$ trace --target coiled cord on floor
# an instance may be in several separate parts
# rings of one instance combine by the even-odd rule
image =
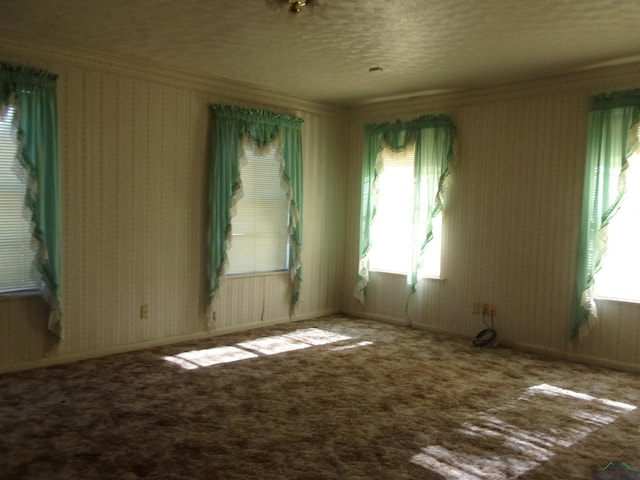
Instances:
[[[473,347],[482,348],[491,347],[497,345],[497,333],[494,327],[494,316],[495,315],[491,314],[491,325],[488,324],[485,319],[485,313],[483,308],[482,316],[482,320],[487,328],[483,329],[475,338],[472,343]]]

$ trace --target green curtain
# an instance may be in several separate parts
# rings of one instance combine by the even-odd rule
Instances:
[[[57,76],[41,71],[0,63],[0,107],[15,105],[16,111],[14,119],[19,147],[18,160],[24,169],[27,189],[25,202],[30,214],[34,242],[37,247],[34,264],[42,280],[42,293],[51,307],[48,325],[49,330],[60,340],[62,333],[62,311],[61,306],[62,286],[61,239],[61,217],[57,104],[56,84]]]
[[[574,313],[571,323],[570,333],[571,339],[586,334],[589,324],[597,319],[597,309],[593,294],[595,274],[599,271],[606,248],[607,228],[611,219],[617,211],[625,188],[624,181],[624,172],[628,166],[628,157],[638,149],[637,131],[640,111],[640,90],[627,91],[602,94],[592,97],[589,118],[585,175],[576,267],[576,291],[574,297]]]
[[[241,183],[239,163],[242,141],[247,138],[254,142],[258,147],[264,147],[279,138],[281,144],[284,163],[282,170],[282,177],[289,203],[289,236],[290,240],[289,257],[289,269],[292,287],[291,300],[291,313],[299,301],[302,278],[301,258],[302,244],[302,161],[301,118],[254,109],[246,109],[229,105],[213,105],[214,123],[212,138],[213,146],[212,150],[213,154],[210,178],[209,277],[208,301],[212,309],[211,320],[215,320],[215,309],[213,305],[220,281],[224,275],[227,262],[227,249],[231,239],[231,225],[232,209],[239,199]]]
[[[366,289],[369,279],[369,254],[371,247],[370,229],[376,214],[376,198],[379,176],[383,168],[381,152],[388,147],[395,152],[403,151],[409,145],[415,143],[413,217],[411,259],[411,270],[408,275],[409,295],[415,293],[426,247],[433,236],[432,221],[442,208],[443,187],[453,159],[453,148],[456,132],[455,125],[447,115],[425,115],[408,122],[382,123],[366,124],[363,157],[358,276],[354,295],[360,303],[365,304]]]

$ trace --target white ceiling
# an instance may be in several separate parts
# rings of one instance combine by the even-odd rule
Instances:
[[[374,98],[434,91],[478,87],[548,76],[589,67],[605,62],[640,61],[640,0],[323,0],[324,7],[305,9],[300,15],[270,8],[266,0],[0,0],[1,31],[119,55],[192,73],[228,79],[312,101],[350,105]],[[369,72],[370,67],[383,67],[383,72]]]

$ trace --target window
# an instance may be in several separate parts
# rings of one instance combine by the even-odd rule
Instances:
[[[30,226],[25,208],[25,196],[26,190],[24,182],[20,179],[15,171],[17,164],[16,160],[17,144],[14,137],[12,123],[15,110],[14,106],[9,106],[4,117],[0,117],[0,292],[6,292],[36,289],[38,282],[32,274],[32,265],[34,257],[34,252],[31,246],[32,238]]]
[[[211,312],[209,325],[212,329],[216,314],[215,300],[221,281],[227,273],[246,274],[288,269],[291,283],[291,313],[300,299],[302,276],[303,186],[301,118],[257,109],[247,109],[232,105],[211,105],[214,114],[213,141],[210,175],[210,210],[208,244],[208,302]],[[259,148],[247,146],[247,141]]]
[[[376,214],[371,227],[370,267],[372,271],[379,271],[408,274],[411,268],[411,247],[413,231],[414,171],[415,145],[406,148],[403,152],[395,153],[388,149],[382,151],[384,168],[378,178],[378,196]],[[433,220],[433,239],[428,243],[424,258],[424,266],[419,272],[420,277],[440,277],[442,219],[442,215],[438,214]]]
[[[451,167],[456,129],[451,119],[447,115],[436,114],[422,116],[406,122],[402,121],[366,124],[363,151],[358,273],[354,294],[359,303],[365,304],[370,270],[388,271],[406,273],[409,297],[416,292],[420,277],[429,276],[440,276],[441,219],[433,218],[441,211],[445,182]]]
[[[62,278],[61,212],[60,205],[59,144],[57,114],[57,76],[46,72],[0,62],[0,109],[3,113],[0,175],[0,290],[8,291],[31,290],[35,287],[42,293],[50,308],[48,326],[49,331],[59,340],[62,336],[62,310],[60,300],[63,289]],[[20,182],[12,170],[16,160],[16,145],[12,138],[13,124],[17,125],[20,133],[19,162],[23,168],[25,183]],[[31,275],[31,264],[37,273],[35,280]]]
[[[625,195],[625,182],[621,182],[628,174],[630,191],[635,191],[633,165],[638,162],[632,157],[640,152],[638,133],[638,120],[640,113],[640,88],[631,90],[602,93],[591,97],[587,135],[583,195],[576,258],[576,285],[573,302],[574,313],[570,326],[571,339],[587,335],[591,324],[598,319],[598,307],[594,297],[607,295],[620,299],[628,295],[629,288],[624,286],[630,278],[624,272],[634,271],[630,265],[638,247],[616,243],[633,234],[630,228],[637,220],[625,220],[625,213],[619,211],[621,207],[625,209],[633,195]],[[611,260],[622,253],[618,261]]]
[[[640,302],[640,284],[637,279],[640,268],[640,221],[638,215],[640,211],[640,151],[628,158],[629,166],[626,172],[626,192],[622,198],[620,209],[611,220],[608,227],[608,241],[606,253],[602,261],[602,267],[595,277],[595,296],[625,301]]]
[[[262,149],[257,149],[250,141],[245,141],[242,146],[244,156],[240,159],[243,194],[236,206],[236,214],[232,219],[232,243],[228,253],[229,261],[228,274],[244,274],[288,270],[288,226],[289,220],[288,203],[285,192],[281,186],[281,162],[282,156],[276,141]]]

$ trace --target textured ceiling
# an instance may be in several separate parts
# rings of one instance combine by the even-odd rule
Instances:
[[[588,67],[604,62],[640,60],[640,4],[639,0],[328,0],[320,8],[303,10],[299,15],[270,8],[266,0],[0,0],[1,31],[106,52],[190,72],[242,82],[312,101],[349,105],[375,98],[441,90],[478,87],[551,75]],[[383,67],[383,72],[369,72],[370,67]]]

